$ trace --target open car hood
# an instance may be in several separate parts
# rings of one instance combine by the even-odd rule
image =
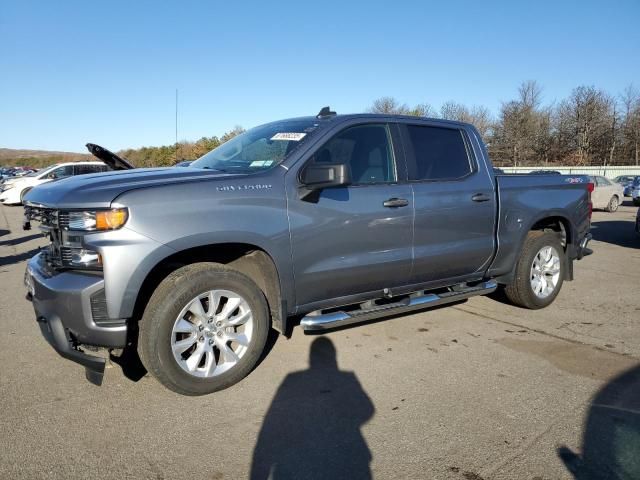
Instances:
[[[90,153],[102,161],[106,164],[113,170],[125,170],[134,169],[135,167],[130,163],[121,157],[106,149],[98,145],[90,143],[87,143],[86,146]]]

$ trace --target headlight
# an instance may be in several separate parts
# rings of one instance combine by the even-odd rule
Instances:
[[[69,263],[73,266],[77,267],[92,268],[100,268],[102,265],[102,259],[99,253],[91,250],[80,248],[69,248],[70,258]]]
[[[81,211],[69,212],[68,226],[70,230],[93,231],[98,231],[115,230],[121,228],[126,222],[128,218],[128,212],[126,208],[117,208],[117,209],[94,211]]]

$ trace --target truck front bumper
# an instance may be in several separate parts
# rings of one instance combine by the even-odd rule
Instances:
[[[104,294],[104,278],[98,273],[71,271],[55,271],[49,268],[40,253],[28,261],[24,281],[28,291],[27,298],[32,301],[37,321],[43,335],[48,342],[61,356],[84,366],[88,380],[100,386],[104,374],[105,358],[85,353],[80,346],[84,345],[111,348],[124,348],[127,340],[127,327],[126,320],[111,320],[99,315],[100,299]],[[94,314],[99,317],[99,323],[94,322]]]

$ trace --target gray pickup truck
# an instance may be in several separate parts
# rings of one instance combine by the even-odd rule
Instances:
[[[592,186],[587,177],[555,175],[496,175],[477,131],[472,125],[442,120],[375,114],[337,115],[325,107],[318,115],[274,122],[248,130],[184,168],[133,169],[115,154],[91,144],[92,153],[118,171],[62,180],[33,189],[25,198],[26,222],[37,220],[51,244],[29,261],[24,280],[43,335],[62,356],[85,366],[89,380],[101,384],[106,358],[90,353],[101,348],[137,351],[146,369],[166,387],[186,395],[206,394],[231,386],[249,374],[263,353],[271,328],[287,336],[298,323],[305,331],[320,331],[487,294],[500,287],[513,304],[532,309],[548,306],[560,292],[563,281],[573,279],[573,262],[589,251]]]

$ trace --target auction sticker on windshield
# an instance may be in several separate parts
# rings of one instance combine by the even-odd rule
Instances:
[[[274,161],[270,160],[266,160],[264,161],[255,161],[251,162],[250,167],[267,167],[272,165]]]
[[[292,132],[282,132],[274,135],[270,140],[297,141],[299,141],[303,139],[306,135],[306,133]]]

